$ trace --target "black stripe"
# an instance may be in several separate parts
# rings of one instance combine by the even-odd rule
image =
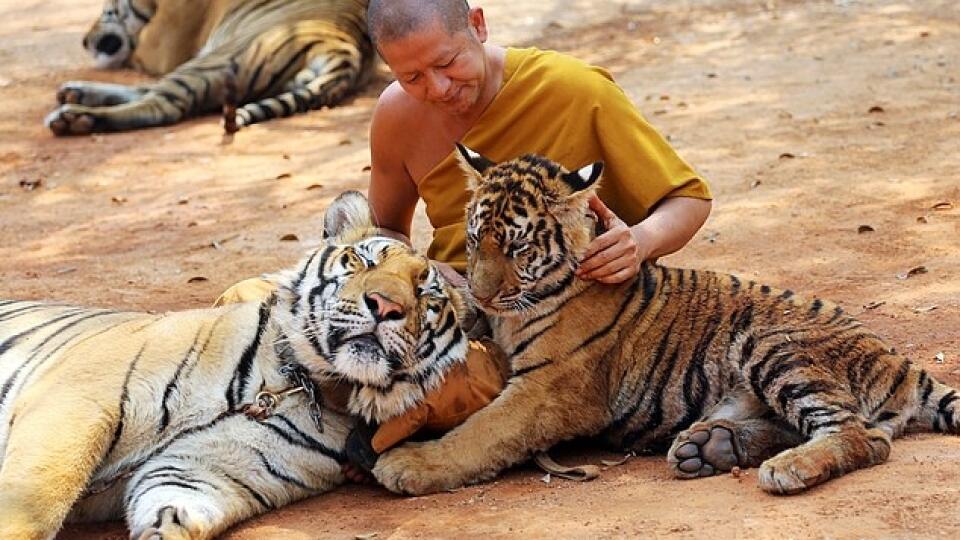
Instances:
[[[597,340],[607,335],[613,327],[617,325],[628,305],[629,306],[637,292],[640,282],[639,280],[634,280],[628,289],[626,295],[609,323],[599,330],[595,332],[578,346],[573,352],[575,353],[580,351],[587,347]]]
[[[894,379],[894,381],[888,389],[883,399],[875,406],[871,412],[871,415],[884,406],[899,389],[905,381],[912,365],[910,361],[904,361],[900,366]],[[870,392],[871,388],[868,387],[866,391]]]
[[[465,337],[462,331],[459,327],[455,327],[453,332],[453,336],[435,358],[440,359],[446,357],[453,348],[461,343],[465,338]]]
[[[883,411],[876,417],[876,422],[883,422],[891,420],[899,416],[899,413],[891,411]]]
[[[341,452],[324,444],[315,438],[306,433],[284,415],[280,414],[274,414],[269,418],[279,420],[301,440],[296,440],[282,428],[272,424],[268,421],[258,423],[269,428],[290,444],[316,451],[331,459],[341,463],[346,461],[345,455]]]
[[[129,397],[129,384],[133,373],[148,343],[144,343],[128,368],[122,388],[119,405],[118,421],[110,444],[107,451],[104,455],[109,457],[120,440],[123,431],[125,420],[126,408]]]
[[[22,378],[23,382],[21,386],[28,384],[32,376],[38,369],[49,361],[64,347],[68,345],[77,345],[114,328],[128,321],[124,321],[115,325],[110,325],[105,329],[89,336],[85,335],[88,330],[81,330],[68,337],[50,351],[36,363],[32,365]],[[114,312],[105,311],[87,315],[69,323],[59,329],[42,343],[33,349],[29,358],[19,367],[17,371],[32,363],[35,358],[39,355],[41,347],[47,344],[50,338],[61,333],[64,330],[85,321],[99,316],[114,315]],[[72,342],[79,338],[84,338],[76,343]]]
[[[274,467],[272,463],[268,459],[260,450],[251,447],[251,449],[259,458],[262,465],[270,475],[282,481],[293,485],[310,492],[316,492],[317,490],[309,486],[302,481],[298,479],[285,474]]]
[[[137,8],[133,1],[127,2],[129,8],[131,13],[138,19],[145,24],[149,22],[153,14],[151,13],[147,13]]]
[[[921,408],[925,408],[927,405],[930,396],[934,388],[933,378],[927,378],[921,399]]]
[[[553,322],[542,329],[536,332],[517,344],[517,346],[511,351],[510,356],[513,357],[522,354],[530,344],[552,329],[557,323]]]
[[[648,363],[648,368],[645,374],[636,381],[643,386],[641,387],[640,396],[635,397],[630,405],[622,415],[614,419],[610,426],[611,431],[616,431],[626,426],[627,424],[639,410],[647,393],[653,386],[650,382],[652,377],[657,371],[658,368],[665,357],[667,348],[670,345],[674,327],[676,323],[676,318],[670,322],[666,332],[662,336],[653,355],[653,357]]]
[[[21,340],[50,325],[82,313],[80,310],[74,310],[32,327],[10,337],[2,343],[0,343],[0,358]],[[28,365],[25,363],[17,367],[17,368],[5,382],[2,388],[0,388],[0,409],[4,406],[8,393],[19,376],[21,370]]]
[[[517,370],[513,371],[511,378],[515,378],[520,377],[534,371],[553,363],[552,359],[546,359],[538,363],[527,366]]]
[[[812,394],[825,393],[830,392],[836,389],[835,384],[829,381],[823,380],[808,381],[810,382],[786,384],[781,388],[777,395],[777,402],[784,413],[787,413],[787,401],[797,401]]]
[[[26,314],[47,309],[51,305],[41,304],[31,304],[23,307],[8,311],[0,315],[0,323],[9,319],[14,319]]]
[[[268,500],[267,500],[266,496],[258,492],[253,487],[230,475],[224,472],[220,472],[223,476],[247,492],[252,497],[263,507],[269,510],[275,509],[275,505]]]
[[[257,330],[251,342],[244,351],[241,356],[233,376],[227,388],[225,398],[228,404],[228,409],[233,410],[237,404],[244,399],[248,382],[254,359],[258,349],[270,315],[271,302],[264,302],[259,309]]]
[[[178,364],[174,374],[165,387],[163,395],[161,400],[162,412],[161,418],[157,430],[158,434],[162,433],[169,423],[170,417],[170,410],[168,405],[168,401],[173,392],[176,387],[183,370],[192,355],[196,352],[196,348],[203,329],[202,326],[197,332],[189,349]]]
[[[187,83],[178,77],[171,76],[166,78],[165,80],[172,82],[184,91],[190,99],[190,113],[194,112],[197,108],[199,104],[195,90]]]

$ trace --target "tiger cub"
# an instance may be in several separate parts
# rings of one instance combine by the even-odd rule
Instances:
[[[595,234],[587,200],[595,192],[603,164],[597,162],[572,173],[546,158],[528,155],[498,165],[463,147],[458,148],[473,194],[467,209],[468,282],[478,306],[492,316],[494,337],[511,359],[513,374],[506,389],[494,402],[438,441],[401,447],[382,456],[373,471],[378,480],[393,491],[414,494],[434,492],[492,478],[497,472],[561,441],[582,436],[599,436],[625,450],[655,447],[673,438],[667,462],[679,479],[709,476],[738,467],[759,467],[760,488],[775,494],[795,494],[837,476],[886,461],[893,439],[908,429],[960,433],[959,394],[894,352],[883,341],[834,304],[713,272],[668,268],[644,262],[637,277],[616,286],[582,280],[574,274],[579,258]]]
[[[135,86],[79,81],[65,82],[56,94],[60,106],[47,116],[44,123],[58,136],[136,129],[176,123],[187,117],[224,108],[226,131],[231,132],[250,124],[336,104],[359,86],[373,58],[372,46],[366,32],[366,0],[106,0],[101,15],[82,40],[100,68],[131,67],[161,78],[155,83]]]
[[[416,405],[466,353],[467,340],[457,324],[463,301],[432,265],[401,242],[376,235],[365,199],[355,191],[336,200],[325,218],[330,239],[296,268],[278,277],[279,289],[270,301],[164,314],[133,313],[32,302],[0,301],[0,539],[53,538],[64,521],[94,521],[126,518],[132,538],[211,538],[239,521],[328,490],[345,481],[341,473],[347,435],[357,417],[382,422]]]

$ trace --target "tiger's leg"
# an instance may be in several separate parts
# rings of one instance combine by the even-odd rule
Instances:
[[[62,105],[46,116],[45,125],[57,135],[73,135],[128,130],[176,123],[193,114],[215,110],[222,104],[225,82],[230,75],[232,68],[228,57],[219,57],[212,54],[186,62],[151,86],[136,91],[142,92],[141,98],[116,105],[102,107],[68,103]]]
[[[493,402],[472,415],[462,424],[438,440],[421,443],[407,443],[380,456],[372,472],[377,480],[386,488],[397,493],[418,495],[450,489],[492,478],[499,472],[530,457],[537,451],[546,450],[559,442],[576,437],[596,434],[610,422],[609,411],[599,393],[581,373],[570,370],[550,371],[551,365],[510,380],[507,387]]]
[[[254,489],[251,478],[241,478],[239,474],[230,474],[216,462],[218,449],[206,447],[200,460],[175,456],[164,456],[153,459],[140,469],[127,485],[125,500],[127,518],[132,538],[146,539],[205,539],[214,537],[235,523],[274,508],[273,494]]]
[[[68,81],[59,88],[57,94],[57,100],[59,104],[75,104],[93,107],[111,106],[127,103],[141,99],[148,90],[143,87],[138,87],[89,81]]]
[[[885,461],[889,456],[892,434],[877,427],[864,415],[861,400],[851,392],[852,380],[844,380],[838,369],[846,374],[858,372],[860,356],[843,364],[839,361],[823,364],[803,350],[803,337],[785,341],[780,334],[771,333],[769,342],[759,339],[755,351],[744,363],[744,373],[755,393],[781,417],[808,439],[804,444],[784,451],[762,463],[758,475],[760,486],[768,492],[779,494],[796,493],[841,475]],[[887,360],[882,354],[867,363],[870,367],[884,373]],[[890,383],[898,387],[905,381],[901,380]],[[903,374],[909,374],[909,364]]]
[[[19,411],[10,429],[0,475],[0,538],[32,539],[51,538],[57,532],[103,457],[113,435],[114,425],[101,404],[87,396],[71,396],[60,393],[47,400],[37,401]]]
[[[803,439],[797,431],[783,421],[771,416],[769,408],[761,402],[746,388],[738,387],[725,397],[701,420],[677,435],[668,453],[668,462],[676,477],[686,479],[711,476],[719,472],[727,472],[736,467],[755,467],[768,458],[785,449],[802,443]]]
[[[257,95],[269,91],[269,69],[259,70],[261,81],[250,81],[245,95],[236,95],[230,107],[225,107],[225,125],[233,130],[274,118],[285,117],[315,109],[336,105],[350,92],[357,88],[362,77],[369,52],[358,49],[356,43],[349,39],[341,39],[328,34],[318,34],[316,26],[310,23],[295,26],[293,31],[298,33],[301,42],[315,43],[305,55],[306,61],[305,67],[291,76],[286,90],[258,100]],[[284,33],[283,40],[286,45],[288,55],[301,52],[302,46],[299,42],[291,42]],[[267,60],[250,56],[244,61],[249,65],[259,65]],[[259,41],[267,43],[278,38],[267,33]],[[263,47],[251,47],[250,51],[258,52],[271,49]],[[285,56],[275,55],[274,62],[279,63]],[[230,111],[235,111],[235,118],[229,118]]]

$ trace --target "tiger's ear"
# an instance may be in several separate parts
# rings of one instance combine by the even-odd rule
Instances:
[[[360,191],[351,190],[343,193],[336,198],[327,209],[324,218],[324,237],[328,242],[346,244],[353,243],[376,234],[377,229],[373,221],[373,215],[367,199]]]
[[[495,165],[492,161],[469,148],[457,142],[457,156],[462,170],[466,173],[468,182],[468,189],[471,191],[476,191],[484,173],[491,167]]]
[[[575,171],[562,174],[561,178],[565,184],[567,184],[573,193],[577,194],[594,186],[602,173],[603,167],[603,161],[598,161]]]

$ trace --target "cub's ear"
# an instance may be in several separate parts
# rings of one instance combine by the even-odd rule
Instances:
[[[489,168],[495,165],[495,163],[469,148],[457,142],[457,156],[462,170],[466,173],[468,182],[468,189],[471,191],[476,191],[482,176]]]
[[[373,221],[373,216],[367,198],[358,191],[351,190],[340,194],[331,204],[324,215],[324,237],[329,242],[346,244],[353,243],[376,234],[377,230]]]
[[[603,161],[598,161],[582,168],[576,171],[566,173],[561,175],[563,182],[568,185],[573,193],[578,193],[588,189],[595,185],[601,174],[603,169]]]

